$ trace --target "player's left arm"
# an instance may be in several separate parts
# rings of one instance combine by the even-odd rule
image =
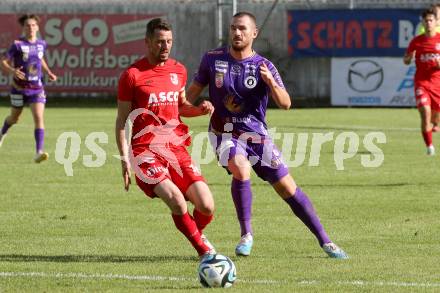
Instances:
[[[51,81],[55,81],[57,80],[57,76],[51,71],[46,62],[44,58],[41,61],[42,67],[45,73],[49,76],[49,80]]]
[[[185,90],[182,90],[179,97],[179,114],[184,117],[194,117],[208,114],[212,114],[214,110],[214,108],[210,101],[206,101],[206,100],[202,102],[197,106],[195,106],[189,102],[186,98],[186,95]]]
[[[287,110],[290,108],[291,104],[291,100],[289,95],[286,90],[277,83],[272,73],[269,69],[267,65],[263,62],[260,66],[260,73],[263,80],[268,86],[270,90],[271,94],[272,97],[279,108]]]

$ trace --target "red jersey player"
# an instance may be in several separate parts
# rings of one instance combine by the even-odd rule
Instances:
[[[435,155],[435,149],[432,142],[432,133],[433,129],[432,124],[437,125],[440,111],[440,33],[436,32],[437,21],[435,9],[428,9],[422,12],[422,22],[425,28],[425,34],[414,37],[411,41],[406,51],[404,58],[404,63],[408,65],[415,57],[416,71],[414,81],[414,87],[416,100],[416,104],[421,116],[421,129],[424,140],[427,147],[427,155]]]
[[[187,101],[185,95],[185,86],[187,78],[187,72],[183,65],[169,57],[173,39],[171,27],[165,20],[157,18],[150,21],[147,25],[146,39],[147,53],[145,57],[131,65],[120,77],[118,88],[118,110],[115,131],[118,148],[120,152],[125,189],[128,190],[130,183],[130,168],[134,169],[138,186],[151,198],[160,197],[170,209],[176,226],[189,240],[200,256],[216,253],[214,248],[202,233],[203,229],[210,223],[213,217],[214,205],[213,197],[199,170],[193,163],[186,149],[190,141],[187,126],[180,121],[180,116],[191,117],[212,113],[213,108],[212,104],[206,101],[196,107]],[[125,126],[128,119],[133,123],[132,131],[131,147],[128,146],[125,136]],[[193,216],[188,213],[187,200],[194,204]]]

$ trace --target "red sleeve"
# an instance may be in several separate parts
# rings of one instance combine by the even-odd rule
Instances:
[[[412,39],[406,51],[406,55],[407,55],[414,51],[415,50],[416,42],[416,38],[415,38],[413,39]]]
[[[182,65],[182,87],[181,91],[185,90],[186,85],[187,81],[187,71],[185,67],[185,66]]]
[[[133,73],[132,74],[129,70],[125,70],[122,74],[119,80],[118,87],[118,100],[123,101],[133,101],[134,99],[135,87],[135,77]]]

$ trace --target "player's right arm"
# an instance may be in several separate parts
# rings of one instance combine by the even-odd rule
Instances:
[[[12,60],[18,53],[20,57],[21,53],[18,49],[16,43],[18,41],[15,41],[8,50],[1,58],[1,68],[8,73],[13,75],[15,79],[22,80],[26,80],[26,78],[25,74],[21,69],[24,67],[16,68],[15,67]]]
[[[192,104],[196,103],[195,102],[199,97],[203,90],[205,86],[203,86],[198,83],[193,81],[186,92],[186,99]]]
[[[409,53],[406,53],[404,56],[403,60],[404,64],[409,65],[415,57],[415,53],[417,52],[414,51]]]
[[[410,43],[403,58],[403,60],[404,64],[409,65],[415,57],[416,52],[414,44],[414,38]]]
[[[134,94],[134,90],[135,82],[134,76],[130,75],[128,71],[125,71],[121,76],[118,86],[118,105],[116,121],[115,126],[115,133],[117,145],[119,152],[121,160],[122,174],[124,182],[124,187],[127,192],[129,190],[129,186],[131,183],[130,175],[131,176],[129,159],[128,155],[128,140],[126,136],[125,129],[126,122],[132,109],[132,102]]]
[[[125,133],[125,125],[128,117],[131,111],[132,104],[131,102],[123,101],[118,100],[118,105],[117,116],[115,126],[115,132],[116,140],[121,160],[122,174],[124,182],[124,187],[127,192],[129,190],[129,186],[131,182],[130,175],[131,175],[130,170],[130,165],[128,157],[128,144],[127,139]]]
[[[200,61],[199,67],[194,77],[194,79],[186,92],[186,99],[192,104],[194,104],[200,96],[204,88],[208,85],[210,76],[209,75],[209,67],[208,56],[206,53],[202,58],[201,63]]]
[[[5,56],[3,57],[2,58],[0,64],[1,64],[1,68],[6,72],[13,75],[14,77],[15,78],[21,80],[26,80],[25,72],[21,71],[22,67],[18,68],[15,68],[10,60],[10,59]]]

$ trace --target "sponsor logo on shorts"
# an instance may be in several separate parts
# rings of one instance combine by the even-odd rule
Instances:
[[[12,95],[10,95],[11,99],[11,105],[15,107],[22,107],[24,104],[24,100],[23,95],[10,94]]]
[[[280,166],[282,162],[280,158],[276,158],[276,159],[271,160],[271,167],[274,168],[278,168],[279,164]]]
[[[146,175],[150,177],[153,177],[158,174],[167,173],[168,175],[168,168],[161,166],[155,166],[153,167],[149,167],[146,171]]]

